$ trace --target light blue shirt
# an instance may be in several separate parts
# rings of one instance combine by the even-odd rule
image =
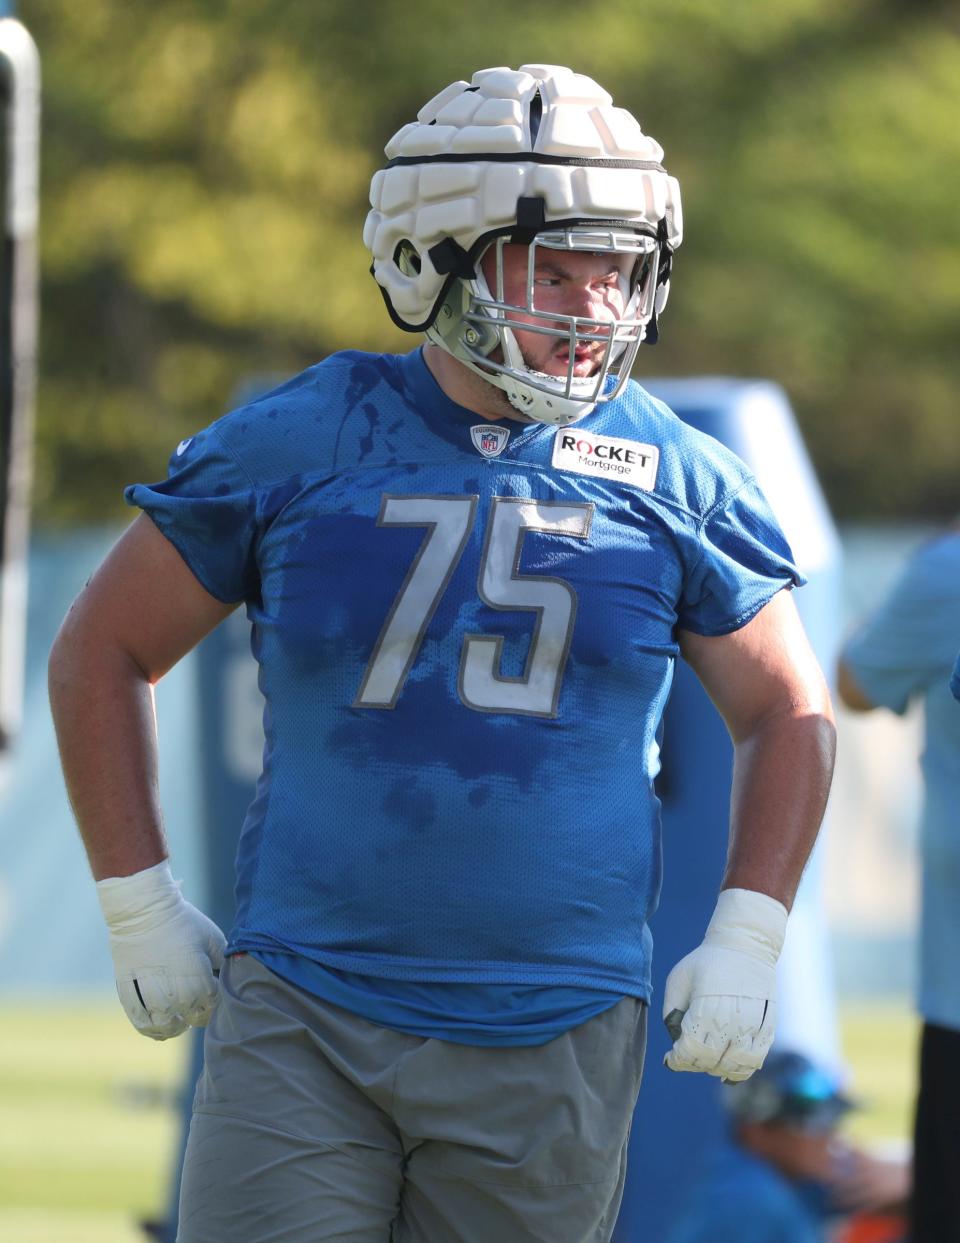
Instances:
[[[903,715],[912,699],[922,699],[926,732],[921,762],[924,781],[924,805],[921,828],[922,870],[922,907],[920,937],[920,1009],[927,1022],[960,1030],[960,974],[957,957],[960,946],[960,712],[950,690],[960,631],[960,529],[955,529],[925,544],[912,558],[884,603],[847,645],[843,659],[863,691],[873,703]]]

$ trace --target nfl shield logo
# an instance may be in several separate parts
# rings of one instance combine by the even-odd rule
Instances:
[[[470,428],[472,441],[475,447],[484,457],[491,458],[498,456],[506,446],[510,435],[509,429],[492,425],[475,425]]]

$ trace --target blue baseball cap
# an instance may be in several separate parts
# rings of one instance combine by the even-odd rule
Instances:
[[[799,1053],[785,1050],[773,1050],[767,1057],[763,1066],[747,1080],[724,1088],[724,1101],[729,1113],[735,1121],[778,1124],[809,1132],[820,1133],[832,1130],[840,1118],[854,1106],[854,1102],[843,1093],[838,1076]]]

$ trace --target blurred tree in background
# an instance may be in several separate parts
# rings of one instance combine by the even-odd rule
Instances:
[[[172,445],[225,410],[238,382],[254,373],[290,373],[341,347],[404,350],[416,342],[389,324],[360,239],[368,184],[389,136],[441,87],[481,67],[535,61],[567,64],[595,77],[665,146],[667,167],[682,181],[686,230],[660,346],[641,352],[637,374],[766,376],[782,383],[792,399],[831,502],[838,516],[945,517],[959,509],[960,449],[957,408],[960,277],[956,195],[960,165],[960,26],[956,4],[923,0],[668,0],[553,0],[549,5],[488,0],[475,12],[435,0],[405,6],[366,0],[23,0],[17,11],[40,45],[44,76],[42,352],[38,420],[37,519],[48,524],[121,517],[124,482],[162,477]]]

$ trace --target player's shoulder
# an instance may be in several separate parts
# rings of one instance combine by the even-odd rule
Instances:
[[[364,428],[368,437],[377,412],[398,403],[403,387],[397,356],[356,351],[339,351],[274,386],[260,387],[207,429],[255,481],[269,482],[288,474],[336,468],[337,460],[350,455]]]
[[[698,522],[752,481],[753,475],[746,463],[712,436],[686,423],[668,406],[631,379],[620,397],[610,404],[609,430],[611,435],[631,436],[656,450],[657,460],[656,473],[651,492],[666,504],[684,511]]]

